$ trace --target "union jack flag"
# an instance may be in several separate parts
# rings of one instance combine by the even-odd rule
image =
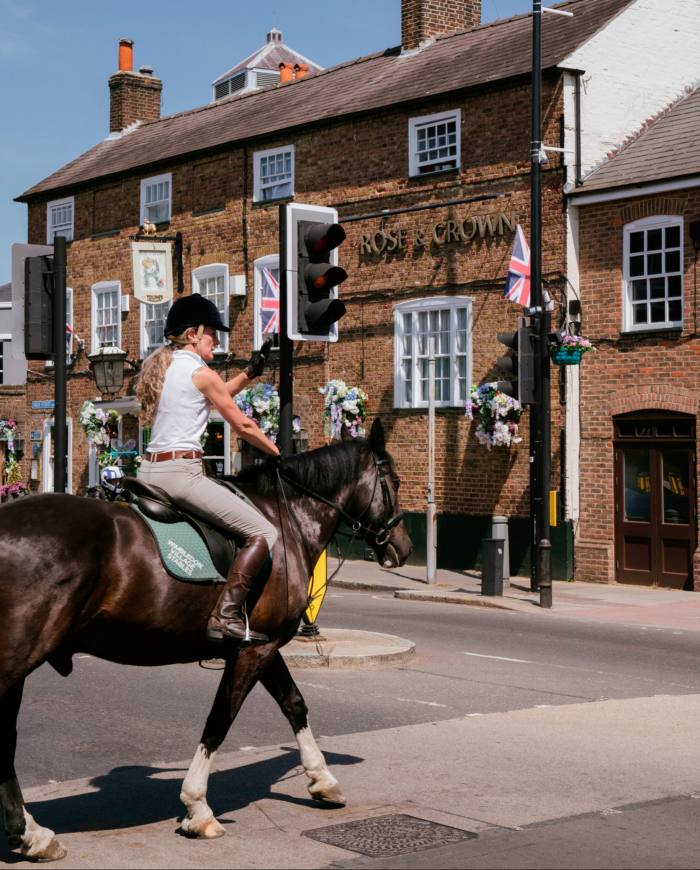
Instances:
[[[279,313],[280,301],[279,297],[280,293],[278,280],[268,268],[263,268],[262,273],[260,310],[261,326],[262,335],[279,333]]]
[[[530,250],[520,224],[516,228],[516,232],[508,272],[506,283],[503,294],[505,298],[524,307],[529,307],[531,293]]]

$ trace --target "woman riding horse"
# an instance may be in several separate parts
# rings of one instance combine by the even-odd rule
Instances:
[[[213,302],[196,293],[176,300],[167,314],[165,334],[170,343],[154,352],[145,361],[136,391],[145,420],[153,420],[150,441],[138,474],[145,483],[157,485],[183,506],[246,539],[230,568],[224,589],[207,624],[206,635],[211,642],[266,643],[269,639],[265,634],[250,630],[243,604],[254,581],[269,563],[277,537],[276,527],[250,504],[203,475],[201,437],[208,423],[210,408],[214,407],[239,437],[273,457],[279,457],[279,449],[263,433],[256,423],[240,410],[232,398],[262,373],[271,342],[253,355],[244,372],[226,382],[208,366],[219,343],[217,331],[229,331]]]

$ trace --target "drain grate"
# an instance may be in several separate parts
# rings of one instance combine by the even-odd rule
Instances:
[[[376,817],[329,826],[304,832],[306,836],[321,842],[372,857],[392,856],[450,844],[478,837],[475,833],[458,829],[404,814],[396,814]]]

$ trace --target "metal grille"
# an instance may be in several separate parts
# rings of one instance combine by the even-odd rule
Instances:
[[[279,81],[279,73],[273,71],[271,72],[256,72],[256,86],[261,88],[278,85]]]
[[[404,814],[395,814],[354,821],[304,832],[304,835],[321,842],[372,857],[384,857],[415,852],[459,842],[478,837],[475,833],[458,829]]]

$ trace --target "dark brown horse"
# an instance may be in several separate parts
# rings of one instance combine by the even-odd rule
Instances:
[[[165,572],[151,532],[129,506],[56,493],[25,498],[0,508],[0,807],[10,845],[31,860],[52,860],[67,854],[52,831],[39,825],[27,811],[15,773],[16,723],[26,675],[47,661],[64,675],[71,672],[71,656],[79,651],[119,663],[134,665],[160,665],[197,661],[222,654],[205,642],[205,625],[222,587],[180,583]],[[248,693],[259,679],[278,703],[293,728],[313,799],[340,804],[345,800],[309,729],[306,705],[278,650],[295,635],[306,606],[309,573],[342,520],[356,520],[356,530],[374,549],[384,566],[401,566],[411,551],[411,542],[400,519],[397,476],[392,459],[386,452],[381,424],[376,419],[369,438],[344,442],[286,459],[281,468],[282,485],[275,468],[264,468],[242,487],[280,531],[269,579],[252,595],[251,627],[268,635],[271,643],[227,652],[224,672],[200,742],[182,786],[181,798],[187,810],[181,828],[192,837],[213,838],[225,833],[206,802],[207,784],[213,758]]]

